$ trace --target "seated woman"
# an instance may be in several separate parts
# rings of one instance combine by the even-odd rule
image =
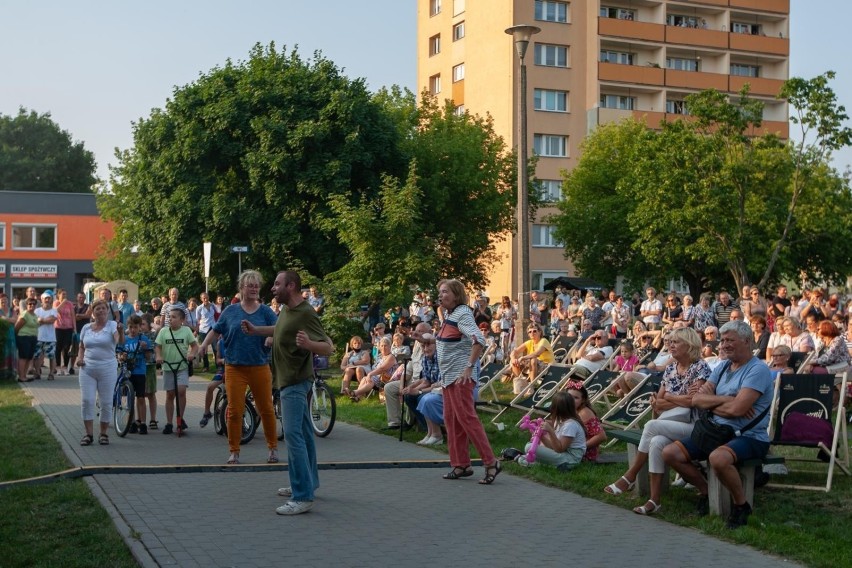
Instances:
[[[519,394],[525,391],[536,376],[542,371],[543,367],[553,362],[554,358],[550,342],[543,335],[541,325],[531,321],[527,329],[530,339],[513,350],[511,354],[511,363],[513,379],[513,388],[514,394]]]
[[[718,330],[717,326],[710,325],[705,328],[703,332],[703,338],[702,357],[706,358],[711,357],[718,357],[718,347],[719,343]]]
[[[638,514],[649,515],[659,512],[665,466],[662,457],[662,449],[673,441],[689,436],[693,428],[691,417],[692,397],[710,376],[710,370],[707,364],[701,357],[701,339],[697,332],[690,328],[681,328],[673,331],[669,339],[669,347],[673,361],[665,370],[659,391],[651,402],[656,418],[645,424],[635,459],[625,474],[604,489],[608,494],[618,495],[634,487],[638,472],[648,463],[651,484],[649,501],[633,510]]]
[[[350,394],[350,399],[354,402],[359,402],[362,398],[367,396],[372,390],[381,390],[384,383],[390,380],[398,364],[394,356],[391,351],[391,341],[388,337],[384,336],[379,341],[378,349],[379,353],[372,370],[365,374],[363,378],[360,380],[358,388]]]
[[[502,332],[500,320],[493,320],[490,325],[490,332],[486,323],[484,329],[481,323],[480,328],[485,336],[486,342],[486,348],[483,357],[483,366],[496,361],[501,363],[504,359],[504,353],[502,347]]]
[[[760,315],[752,315],[749,322],[754,334],[754,347],[757,351],[756,355],[760,360],[765,360],[770,336],[769,332],[766,328],[766,321],[764,317]]]
[[[785,336],[783,344],[789,346],[792,352],[799,352],[808,353],[814,350],[814,345],[813,340],[810,334],[803,332],[798,320],[789,316],[784,323],[783,329]]]
[[[563,472],[574,468],[581,462],[586,450],[586,444],[585,431],[575,406],[575,400],[568,392],[560,391],[553,396],[549,416],[542,422],[543,433],[538,446],[535,451],[536,463],[542,463],[555,466]],[[524,453],[518,456],[515,460],[519,465],[530,466],[525,456],[532,446],[531,442],[525,446]]]
[[[784,344],[784,339],[783,325],[787,318],[786,316],[781,316],[775,319],[775,331],[771,333],[767,344],[766,355],[766,360],[767,364],[772,364],[772,354],[777,347]]]
[[[358,336],[353,336],[350,340],[345,353],[341,360],[341,369],[344,373],[341,385],[341,393],[347,396],[351,396],[350,384],[353,379],[360,383],[361,379],[370,371],[370,351],[363,348],[364,346],[362,338]]]
[[[607,436],[598,417],[590,404],[588,391],[581,381],[569,381],[566,384],[566,390],[574,399],[576,408],[584,428],[586,439],[586,451],[583,457],[583,461],[596,462],[598,455],[599,446],[606,441]]]
[[[405,336],[400,333],[394,333],[392,340],[391,352],[398,362],[411,358],[411,351],[410,347],[404,344]]]
[[[793,353],[787,345],[780,345],[775,348],[771,356],[770,370],[772,371],[773,376],[780,372],[782,374],[793,374],[795,371],[790,364],[790,359]]]
[[[803,372],[807,373],[824,374],[833,374],[843,369],[829,371],[829,368],[834,368],[847,367],[852,364],[845,340],[834,323],[828,320],[819,321],[818,332],[819,336],[824,346],[814,360],[803,368]]]

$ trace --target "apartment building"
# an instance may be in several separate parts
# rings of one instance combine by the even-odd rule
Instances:
[[[459,110],[492,115],[497,132],[512,146],[516,145],[519,70],[513,39],[504,31],[515,24],[533,24],[542,30],[532,37],[525,59],[527,67],[528,151],[539,155],[536,188],[553,203],[561,198],[561,173],[577,164],[583,137],[598,125],[633,116],[651,126],[689,114],[683,100],[688,94],[711,88],[735,94],[748,82],[752,95],[766,104],[762,129],[788,137],[787,104],[775,98],[789,73],[789,0],[585,0],[563,1],[525,0],[418,0],[418,92],[425,89],[441,98],[452,99]],[[555,209],[545,206],[530,227],[530,288],[540,290],[548,281],[559,276],[577,276],[545,220]],[[492,299],[503,294],[517,297],[515,275],[519,268],[512,238],[497,245],[505,261],[494,267],[488,291]]]

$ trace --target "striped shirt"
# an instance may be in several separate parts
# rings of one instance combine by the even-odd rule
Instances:
[[[474,342],[485,348],[485,339],[475,322],[472,311],[469,306],[461,304],[445,317],[436,338],[438,365],[440,372],[443,386],[448,386],[461,377],[468,366]],[[478,360],[472,371],[471,376],[474,381],[479,382],[479,365]]]

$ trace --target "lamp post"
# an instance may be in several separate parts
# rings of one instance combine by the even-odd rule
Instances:
[[[518,108],[518,123],[517,146],[518,150],[517,179],[517,255],[519,266],[517,274],[517,287],[519,314],[516,331],[516,336],[519,342],[524,340],[524,335],[529,319],[529,302],[526,292],[530,285],[528,205],[528,184],[527,161],[528,152],[527,131],[527,95],[525,55],[532,35],[542,31],[539,27],[528,25],[516,25],[504,30],[507,34],[512,35],[519,61]]]

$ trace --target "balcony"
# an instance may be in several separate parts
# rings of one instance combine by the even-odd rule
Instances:
[[[629,20],[625,20],[599,17],[599,34],[603,36],[614,36],[616,37],[648,41],[663,42],[665,37],[665,25]]]
[[[728,48],[728,33],[720,31],[703,29],[687,28],[676,26],[665,26],[665,41],[668,43],[724,49]]]
[[[664,79],[665,73],[663,69],[659,68],[644,66],[619,64],[600,62],[598,64],[598,76],[600,81],[608,81],[629,83],[660,86],[664,85]]]
[[[750,94],[759,95],[770,96],[774,97],[778,95],[784,83],[784,80],[755,77],[750,77],[731,75],[729,78],[729,85],[728,90],[734,92],[738,92],[747,82],[750,86]]]
[[[727,7],[729,3],[728,0],[692,0],[696,4],[707,4],[717,6]]]
[[[728,75],[715,73],[697,72],[665,69],[665,85],[668,87],[678,87],[698,90],[715,89],[719,91],[724,91],[728,90]]]
[[[785,56],[789,55],[789,38],[772,37],[739,33],[730,33],[730,48],[733,50],[754,52]]]
[[[790,0],[729,0],[728,4],[729,4],[731,8],[746,8],[752,10],[789,14],[790,12]]]
[[[789,123],[781,121],[763,121],[760,128],[752,128],[748,133],[749,135],[758,136],[769,133],[770,134],[776,134],[781,138],[785,139],[789,138]]]

